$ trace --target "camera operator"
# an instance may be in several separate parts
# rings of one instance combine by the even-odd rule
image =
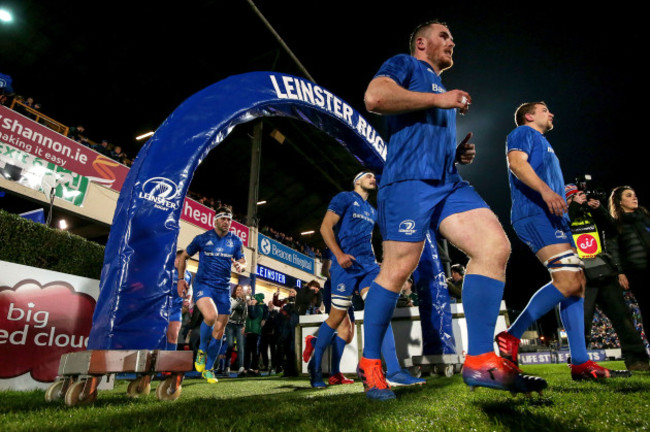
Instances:
[[[648,354],[639,335],[635,329],[630,310],[625,303],[617,277],[622,271],[621,265],[606,250],[606,235],[615,235],[613,221],[597,196],[588,196],[574,184],[569,184],[564,188],[569,210],[569,217],[571,221],[571,229],[578,253],[585,265],[586,286],[584,308],[585,332],[586,340],[590,339],[594,310],[596,302],[610,320],[619,338],[627,370],[650,370]]]

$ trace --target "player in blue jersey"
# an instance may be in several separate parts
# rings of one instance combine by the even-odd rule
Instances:
[[[520,239],[527,244],[549,271],[552,280],[535,293],[524,310],[507,331],[499,333],[496,338],[501,355],[517,364],[517,354],[520,338],[531,324],[559,304],[560,316],[568,336],[571,359],[571,375],[574,380],[607,378],[616,374],[590,360],[586,347],[584,331],[584,297],[585,281],[582,262],[575,250],[571,233],[564,190],[564,181],[558,158],[544,135],[552,129],[554,116],[543,101],[521,104],[515,112],[515,122],[518,127],[508,135],[506,147],[512,203],[511,220],[514,229]]]
[[[220,352],[224,331],[230,315],[230,284],[231,268],[233,264],[237,272],[243,271],[246,265],[242,241],[233,233],[229,231],[232,220],[232,209],[228,206],[222,206],[216,210],[215,221],[215,228],[195,237],[191,243],[181,255],[178,269],[179,273],[185,273],[186,259],[199,252],[199,265],[194,281],[194,290],[195,302],[204,317],[200,330],[200,344],[195,363],[195,367],[210,384],[218,382],[213,370],[215,362]],[[178,280],[178,295],[185,297],[188,291],[188,286],[185,280]]]
[[[476,156],[471,132],[457,146],[456,135],[456,115],[468,113],[472,97],[464,90],[446,90],[440,78],[441,73],[452,66],[455,43],[448,27],[439,21],[430,21],[416,27],[410,38],[410,55],[396,55],[385,62],[369,84],[365,94],[365,104],[369,111],[386,116],[388,145],[386,162],[378,195],[379,226],[383,237],[383,260],[380,272],[370,288],[366,302],[364,325],[364,350],[359,365],[359,373],[368,397],[386,398],[394,397],[381,370],[380,351],[382,340],[392,316],[401,287],[418,265],[427,231],[431,227],[468,255],[469,261],[463,287],[463,304],[468,326],[468,352],[462,375],[469,386],[484,386],[513,391],[536,391],[547,386],[543,380],[525,376],[512,364],[494,353],[493,339],[505,282],[505,268],[510,252],[510,244],[498,219],[471,186],[460,177],[455,164],[470,164]]]
[[[354,191],[339,193],[331,200],[321,226],[320,232],[333,258],[330,273],[330,305],[329,316],[319,329],[317,340],[307,340],[303,360],[309,360],[310,344],[313,344],[313,356],[309,362],[310,380],[312,387],[319,388],[327,387],[322,379],[321,362],[325,349],[331,344],[333,348],[332,368],[329,380],[330,385],[354,382],[342,376],[338,368],[344,347],[354,338],[352,299],[353,293],[358,290],[364,298],[370,284],[379,272],[372,244],[372,235],[377,216],[377,212],[367,200],[370,192],[377,188],[374,173],[362,170],[353,181]],[[382,346],[382,352],[388,367],[389,378],[397,385],[422,384],[426,381],[411,376],[399,367],[392,330],[389,325]]]
[[[188,304],[191,300],[192,292],[189,288],[185,298],[180,295],[175,291],[172,295],[172,303],[169,318],[169,322],[167,334],[168,349],[173,350],[177,349],[178,338],[182,322],[182,313],[183,303]],[[177,287],[179,278],[178,267],[183,251],[179,250],[176,254],[174,265],[175,269],[173,275],[173,286]],[[191,273],[185,269],[184,278],[188,286],[190,285],[192,277]]]

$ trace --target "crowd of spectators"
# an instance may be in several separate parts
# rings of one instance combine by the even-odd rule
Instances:
[[[596,308],[593,319],[593,323],[591,331],[591,338],[590,349],[605,349],[620,348],[620,341],[608,317],[597,307]],[[633,319],[635,326],[647,349],[650,349],[650,345],[648,342],[644,329],[640,311],[633,294],[629,291],[625,291],[623,295],[626,303],[631,310]]]

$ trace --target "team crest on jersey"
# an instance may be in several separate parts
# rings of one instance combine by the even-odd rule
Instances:
[[[407,235],[411,235],[416,232],[415,227],[415,222],[412,220],[403,220],[399,225],[398,231]]]
[[[338,284],[336,289],[340,292],[344,292],[346,288],[345,285],[346,284],[341,283],[339,284]]]
[[[233,247],[234,245],[233,241],[230,239],[228,239],[226,243],[227,245],[227,247]]]

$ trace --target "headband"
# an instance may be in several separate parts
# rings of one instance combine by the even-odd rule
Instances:
[[[223,212],[215,215],[215,220],[220,218],[224,218],[232,219],[232,214],[228,212]]]
[[[368,171],[362,171],[356,175],[353,181],[353,186],[362,178],[367,175],[372,174],[372,172]]]

